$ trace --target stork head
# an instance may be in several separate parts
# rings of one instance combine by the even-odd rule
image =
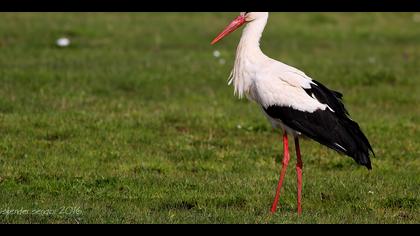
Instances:
[[[267,12],[241,12],[239,16],[234,19],[211,43],[211,45],[215,44],[223,38],[231,33],[246,23],[248,23],[256,20],[258,19],[265,18],[269,17]]]

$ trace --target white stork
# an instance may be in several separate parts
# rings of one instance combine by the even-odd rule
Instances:
[[[237,48],[235,63],[230,76],[229,84],[233,83],[235,95],[242,97],[246,95],[248,99],[257,102],[274,128],[280,128],[283,132],[283,141],[284,153],[280,177],[271,209],[272,214],[276,211],[279,196],[287,166],[290,158],[288,147],[288,134],[294,137],[297,159],[296,169],[297,173],[297,212],[301,215],[302,163],[299,144],[299,137],[308,137],[338,152],[351,157],[359,164],[371,169],[370,152],[374,154],[371,145],[357,123],[352,120],[342,102],[342,94],[329,89],[320,83],[310,78],[303,72],[295,68],[270,58],[263,53],[258,45],[268,19],[268,12],[241,12],[210,44],[214,44],[241,26],[247,23]]]

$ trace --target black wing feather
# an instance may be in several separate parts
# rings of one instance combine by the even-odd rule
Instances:
[[[371,170],[371,162],[369,156],[369,151],[373,152],[372,148],[368,140],[361,130],[358,124],[348,117],[348,113],[342,102],[342,94],[338,92],[330,90],[315,80],[315,85],[312,85],[311,89],[305,89],[309,96],[313,96],[320,102],[329,106],[334,112],[328,109],[311,112],[302,111],[286,106],[273,105],[262,109],[272,118],[281,120],[285,125],[322,144],[330,148],[353,158],[358,163],[365,166]]]
[[[326,104],[332,108],[337,114],[345,116],[349,114],[344,105],[342,101],[343,95],[342,93],[335,91],[329,89],[322,84],[314,80],[311,81],[315,84],[311,84],[311,88],[309,89],[304,89],[307,94],[312,97],[313,95],[320,102],[324,104]]]

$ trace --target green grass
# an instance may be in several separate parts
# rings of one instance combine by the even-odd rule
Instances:
[[[347,108],[369,138],[376,154],[371,173],[353,161],[311,141],[302,141],[304,168],[303,191],[303,216],[296,216],[296,180],[294,154],[288,170],[278,212],[272,216],[269,212],[279,174],[282,147],[280,131],[273,131],[257,106],[245,100],[236,99],[226,81],[233,63],[234,55],[240,32],[236,32],[215,47],[208,44],[237,13],[73,13],[0,13],[0,223],[420,223],[420,217],[420,104],[420,24],[415,13],[272,13],[262,41],[262,48],[269,56],[304,70],[307,74],[331,88],[343,92]],[[69,37],[73,43],[67,48],[56,47],[54,41],[63,36]],[[217,48],[227,63],[222,65],[212,54]]]

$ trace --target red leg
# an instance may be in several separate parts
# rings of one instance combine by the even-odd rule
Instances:
[[[296,167],[297,177],[297,186],[298,190],[297,195],[297,207],[299,216],[302,212],[301,205],[301,200],[302,182],[302,173],[303,163],[301,159],[301,155],[300,150],[299,141],[298,137],[295,137],[295,143],[297,159]]]
[[[275,212],[277,208],[277,204],[279,199],[280,192],[285,174],[286,173],[286,169],[289,162],[290,158],[288,147],[288,137],[286,132],[284,132],[283,137],[283,142],[284,154],[282,163],[282,167],[280,175],[280,177],[276,191],[275,199],[274,200],[271,208],[271,212],[274,213]]]

